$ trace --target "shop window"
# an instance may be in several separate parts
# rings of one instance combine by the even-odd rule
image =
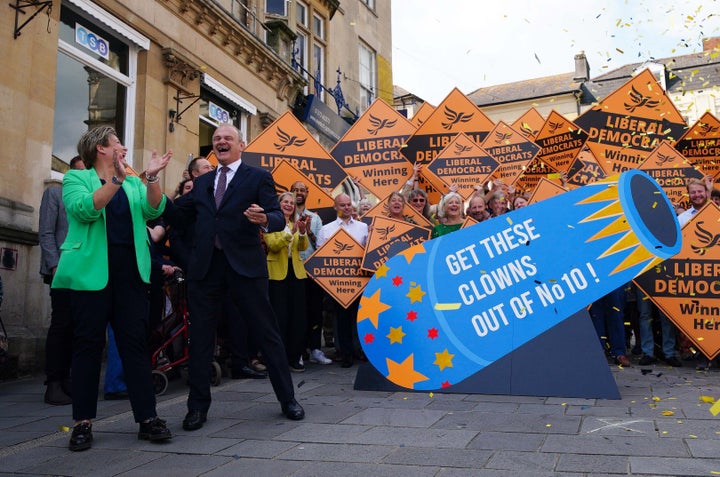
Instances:
[[[94,11],[103,18],[98,19],[76,6],[85,4],[85,0],[73,0],[62,4],[60,16],[57,64],[56,89],[52,152],[55,165],[58,159],[66,164],[77,154],[76,145],[79,138],[84,132],[96,126],[107,125],[116,129],[119,138],[129,150],[126,160],[132,165],[134,106],[137,54],[138,46],[132,42],[148,40],[132,31],[133,41],[117,35],[119,21],[93,6]]]
[[[360,89],[359,106],[361,112],[365,111],[374,99],[376,87],[376,59],[375,52],[363,44],[359,45],[359,77]]]

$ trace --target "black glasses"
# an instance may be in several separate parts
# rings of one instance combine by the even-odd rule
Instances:
[[[421,197],[416,197],[412,199],[412,202],[425,202],[425,199]]]

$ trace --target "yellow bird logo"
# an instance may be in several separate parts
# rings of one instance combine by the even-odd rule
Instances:
[[[474,117],[474,113],[457,112],[446,106],[445,105],[444,114],[448,122],[441,123],[443,127],[447,130],[451,130],[453,126],[459,123],[465,123],[469,121]]]
[[[371,114],[369,117],[370,124],[374,127],[366,130],[370,135],[376,135],[381,129],[386,128],[392,128],[397,123],[397,119],[392,120],[386,119],[381,119],[376,117]]]
[[[633,86],[628,94],[629,97],[632,104],[624,103],[624,106],[627,111],[632,113],[638,108],[644,107],[651,108],[657,107],[661,102],[658,100],[652,100],[650,96],[646,96],[641,93]]]
[[[302,147],[306,143],[307,139],[301,139],[297,136],[291,136],[282,130],[283,129],[277,128],[277,136],[280,142],[272,143],[279,152],[284,152],[286,148],[293,146]]]

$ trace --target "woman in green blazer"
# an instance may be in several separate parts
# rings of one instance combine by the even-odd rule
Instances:
[[[148,315],[148,287],[150,272],[150,257],[146,221],[162,215],[166,200],[160,188],[157,174],[165,168],[172,155],[171,151],[159,158],[154,151],[146,172],[147,188],[138,177],[126,176],[126,150],[111,127],[101,126],[86,132],[79,140],[78,151],[88,170],[71,170],[65,176],[63,183],[63,197],[68,219],[68,235],[61,247],[61,255],[52,286],[69,290],[74,328],[72,368],[72,398],[74,426],[69,445],[70,450],[78,451],[90,448],[93,440],[91,420],[96,417],[99,378],[107,323],[113,328],[123,365],[131,405],[136,422],[140,423],[138,438],[154,441],[170,439],[171,435],[164,422],[157,417],[149,354],[146,343]]]
[[[304,216],[295,220],[296,202],[294,194],[290,192],[284,192],[279,197],[280,207],[285,217],[286,223],[285,229],[281,231],[265,234],[264,238],[268,251],[267,259],[269,278],[269,297],[279,324],[282,339],[285,345],[290,370],[296,372],[304,372],[302,357],[305,341],[306,313],[305,280],[307,276],[299,252],[308,248],[309,240],[306,234],[309,218]]]

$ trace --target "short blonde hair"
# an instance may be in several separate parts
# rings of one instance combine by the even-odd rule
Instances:
[[[444,219],[446,212],[446,206],[449,200],[456,197],[459,201],[461,206],[460,209],[461,216],[464,217],[465,215],[463,204],[463,198],[459,193],[455,192],[449,192],[442,197],[438,206],[437,211],[437,216]]]

